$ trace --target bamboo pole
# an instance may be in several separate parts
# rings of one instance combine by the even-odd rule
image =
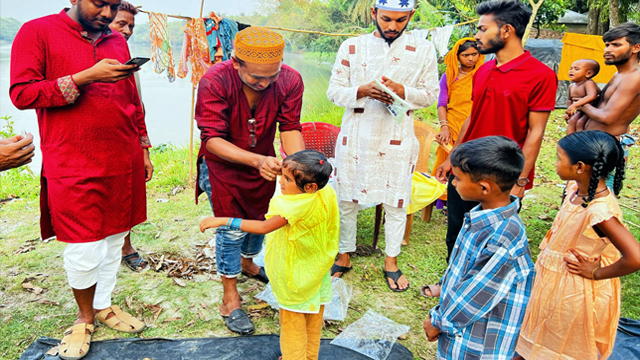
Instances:
[[[620,206],[631,210],[636,212],[640,213],[640,210],[637,209],[627,205],[619,203]]]
[[[285,28],[273,26],[263,26],[263,27],[274,30],[278,30],[290,32],[303,33],[315,34],[320,35],[338,37],[343,36],[348,37],[359,36],[362,34],[352,34],[328,33],[309,30],[304,30]]]
[[[263,26],[266,28],[276,30],[286,31],[290,32],[303,33],[315,34],[327,36],[333,36],[337,37],[342,36],[349,37],[360,36],[363,34],[339,34],[341,33],[335,34],[322,32],[307,30],[303,30],[286,28],[270,26]],[[465,25],[476,22],[480,19],[473,19],[468,21],[452,25],[453,27],[457,27]],[[426,30],[433,30],[436,28],[430,28]]]
[[[522,45],[524,46],[526,43],[532,28],[535,21],[535,19],[540,8],[544,2],[544,0],[539,0],[537,3],[532,0],[529,0],[529,2],[532,7],[532,14],[530,18],[529,22],[526,28],[524,35],[522,39]]]
[[[627,220],[625,220],[623,221],[635,227],[640,229],[640,225],[639,225]]]
[[[192,100],[190,116],[190,128],[189,151],[189,176],[190,188],[194,189],[194,180],[193,182],[194,177],[193,150],[194,150],[193,141],[194,134],[195,98],[196,87],[194,85],[192,88]],[[201,0],[201,5],[199,18],[202,18],[203,14],[204,4],[205,0]]]
[[[192,18],[178,15],[167,15],[167,17],[175,18],[178,19],[189,20]],[[138,6],[136,7],[138,11],[144,13],[148,14],[151,12],[141,9],[141,6]]]

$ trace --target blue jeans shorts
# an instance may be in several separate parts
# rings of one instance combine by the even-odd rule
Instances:
[[[625,159],[627,159],[629,154],[629,148],[635,144],[635,140],[631,135],[627,134],[623,134],[618,137],[623,150]],[[614,172],[611,172],[607,177],[606,183],[608,188],[613,189],[614,177]]]
[[[241,265],[241,257],[246,258],[255,258],[260,253],[265,236],[247,233],[239,230],[233,230],[226,226],[222,226],[217,229],[216,238],[216,251],[217,273],[228,278],[234,278],[241,274],[242,270]]]
[[[200,164],[199,169],[198,184],[200,187],[206,194],[209,200],[213,212],[212,195],[212,188],[209,176],[209,171],[205,160],[203,158]]]

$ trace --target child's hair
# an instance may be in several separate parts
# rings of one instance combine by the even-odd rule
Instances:
[[[597,76],[600,70],[600,64],[596,61],[592,59],[580,59],[582,60],[577,60],[589,64],[589,66],[588,70],[592,70],[593,71],[593,75],[589,77],[587,77],[587,79],[591,79],[596,76]]]
[[[613,190],[616,197],[620,192],[625,175],[625,165],[624,152],[618,140],[612,135],[602,131],[596,130],[583,131],[576,132],[566,136],[557,143],[567,154],[572,164],[579,162],[592,166],[592,173],[589,185],[587,198],[582,206],[587,207],[588,203],[594,199],[599,180],[607,177],[609,173],[615,170]]]
[[[305,192],[305,185],[312,183],[316,183],[319,191],[321,189],[327,184],[333,168],[325,156],[320,152],[313,150],[303,150],[286,157],[282,165],[287,168],[292,173],[297,186],[301,191]]]
[[[522,173],[525,161],[522,151],[516,142],[504,136],[488,136],[461,144],[455,149],[451,155],[451,165],[470,175],[472,181],[477,182],[483,179],[488,179],[496,183],[500,188],[502,192],[510,191],[516,183]]]

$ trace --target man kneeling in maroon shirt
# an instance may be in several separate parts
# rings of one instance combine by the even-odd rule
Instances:
[[[215,216],[256,220],[264,220],[270,200],[274,193],[276,177],[281,174],[281,161],[275,157],[274,138],[278,126],[283,147],[288,155],[305,149],[301,133],[300,118],[304,86],[300,74],[283,63],[284,40],[280,35],[265,28],[250,27],[238,33],[235,39],[235,53],[232,59],[212,66],[200,81],[195,116],[201,132],[202,144],[198,161],[206,161],[212,190],[211,199]],[[254,332],[254,325],[242,309],[235,280],[241,273],[268,283],[264,268],[257,266],[252,260],[261,252],[264,235],[251,234],[241,231],[231,224],[218,228],[216,239],[217,272],[222,276],[224,296],[220,310],[228,329],[245,336]]]

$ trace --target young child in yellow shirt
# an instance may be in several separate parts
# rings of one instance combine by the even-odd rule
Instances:
[[[332,298],[332,284],[329,271],[338,252],[339,240],[339,212],[336,194],[330,186],[326,186],[333,169],[324,155],[314,150],[304,150],[289,156],[283,162],[282,175],[279,181],[282,194],[272,198],[265,221],[209,217],[202,220],[200,226],[202,231],[214,227],[227,226],[234,229],[256,234],[268,234],[266,240],[265,268],[274,294],[279,304],[281,333],[280,342],[283,360],[318,359],[324,307]]]

